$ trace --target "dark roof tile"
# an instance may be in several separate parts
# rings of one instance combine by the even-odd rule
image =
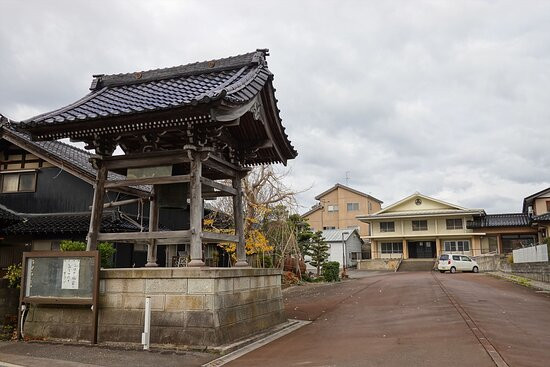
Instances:
[[[511,213],[507,214],[490,214],[480,217],[476,218],[472,221],[468,223],[468,228],[478,228],[501,227],[517,227],[530,226],[531,222],[529,216],[523,213]]]
[[[24,219],[20,222],[0,229],[0,233],[7,235],[42,234],[79,234],[84,235],[89,231],[90,213],[64,213],[62,214],[19,214]],[[120,215],[116,212],[107,212],[103,214],[100,230],[102,232],[135,232],[140,230],[140,228]]]

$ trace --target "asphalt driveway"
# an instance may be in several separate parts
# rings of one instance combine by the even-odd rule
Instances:
[[[293,288],[284,293],[289,317],[315,321],[295,332],[250,353],[230,363],[229,366],[449,366],[547,366],[550,357],[550,297],[512,283],[480,274],[444,274],[424,272],[379,274],[333,285]]]

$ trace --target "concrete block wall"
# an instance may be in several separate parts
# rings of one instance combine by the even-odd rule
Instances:
[[[192,347],[215,346],[235,341],[286,321],[282,299],[280,270],[275,269],[229,268],[142,268],[138,269],[110,269],[101,271],[98,342],[140,343],[143,327],[145,296],[151,297],[152,312],[151,325],[151,343]],[[65,339],[77,341],[90,340],[92,315],[88,307],[62,306],[34,306],[29,313],[25,327],[26,336],[40,338]]]
[[[396,270],[401,260],[400,258],[391,259],[390,257],[386,259],[377,259],[361,260],[357,261],[357,270],[373,270],[392,271]]]
[[[528,278],[534,280],[544,282],[550,282],[550,262],[533,262],[531,263],[520,263],[511,265],[512,271],[513,274]]]

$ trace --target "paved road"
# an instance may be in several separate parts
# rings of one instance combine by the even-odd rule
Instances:
[[[233,361],[229,366],[412,366],[496,366],[495,360],[489,356],[487,347],[496,349],[495,359],[504,361],[510,366],[549,366],[550,357],[550,297],[512,283],[479,274],[447,274],[417,272],[381,274],[334,285],[294,288],[285,292],[287,308],[290,317],[315,321],[287,336]]]

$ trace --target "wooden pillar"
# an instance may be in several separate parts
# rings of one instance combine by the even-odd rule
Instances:
[[[91,216],[89,230],[87,238],[87,244],[86,251],[92,251],[97,249],[98,234],[100,230],[103,209],[105,190],[104,186],[107,178],[107,170],[100,158],[96,160],[97,169],[96,182],[95,182]]]
[[[497,236],[497,250],[498,254],[502,254],[503,253],[502,240],[502,236],[503,235],[499,234]]]
[[[201,154],[198,152],[192,152],[190,179],[190,228],[191,232],[190,249],[190,256],[191,260],[188,264],[189,267],[199,267],[206,266],[202,259],[203,255],[202,248],[202,220],[203,214],[202,191],[201,183],[202,169],[202,165]]]
[[[152,190],[152,194],[150,202],[149,221],[149,232],[154,232],[158,231],[159,216],[158,201],[157,188],[155,184]],[[147,253],[147,260],[146,267],[157,267],[157,249],[156,240],[152,239],[148,242]]]
[[[235,265],[237,267],[244,267],[249,266],[246,257],[245,238],[245,234],[243,202],[242,181],[243,175],[237,172],[237,176],[233,178],[232,183],[236,191],[236,194],[233,198],[233,207],[235,227],[235,233],[238,237],[238,241],[236,250],[237,256],[237,261]]]
[[[402,240],[403,246],[403,259],[408,259],[409,257],[409,255],[407,241],[408,240],[404,239]]]

